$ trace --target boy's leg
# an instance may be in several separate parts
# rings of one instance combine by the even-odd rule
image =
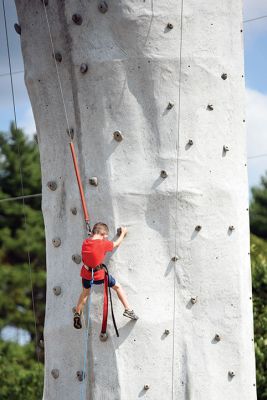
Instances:
[[[116,283],[113,277],[110,276],[111,285],[109,286],[116,292],[119,299],[123,305],[125,309],[123,315],[133,320],[138,320],[138,316],[135,314],[133,310],[131,310],[130,306],[126,297],[125,293],[120,284]],[[115,282],[112,286],[112,279]]]
[[[130,306],[126,297],[125,293],[120,284],[116,283],[111,287],[115,292],[116,290],[117,295],[119,299],[123,305],[125,309],[130,310]]]
[[[76,312],[80,314],[81,314],[82,311],[89,295],[90,295],[90,288],[84,288],[83,286],[83,289],[78,301],[78,303],[76,307]]]

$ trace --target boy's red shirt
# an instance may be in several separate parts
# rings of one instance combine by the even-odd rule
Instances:
[[[85,265],[89,267],[93,268],[97,266],[102,263],[104,259],[107,252],[111,252],[114,247],[113,242],[106,240],[99,239],[93,240],[89,238],[85,239],[82,245],[82,260]],[[90,280],[92,279],[92,273],[86,269],[83,264],[80,275],[83,279]],[[104,279],[105,275],[105,270],[100,270],[95,272],[94,273],[94,280],[100,280]]]

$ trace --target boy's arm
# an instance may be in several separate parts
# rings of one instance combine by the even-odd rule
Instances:
[[[119,246],[123,240],[127,233],[127,228],[125,227],[121,227],[120,230],[120,234],[119,238],[115,241],[113,243],[114,248],[119,247]]]

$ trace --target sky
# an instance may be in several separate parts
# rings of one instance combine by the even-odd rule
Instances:
[[[267,170],[267,17],[259,20],[244,23],[244,49],[246,92],[247,147],[248,159],[248,169],[249,187],[260,184],[260,178]],[[20,37],[15,32],[13,26],[17,19],[15,7],[13,0],[5,0],[11,56],[12,70],[14,73],[13,78],[17,112],[18,126],[23,128],[27,134],[32,135],[35,131],[35,125],[22,71],[24,67],[21,54],[20,43]],[[10,85],[9,69],[5,37],[4,22],[2,4],[0,10],[0,131],[7,131],[13,116],[13,109]],[[244,21],[261,16],[267,15],[267,0],[244,0]],[[264,157],[258,156],[266,153]]]

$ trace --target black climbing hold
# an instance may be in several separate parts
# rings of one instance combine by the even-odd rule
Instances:
[[[104,342],[107,341],[108,337],[108,334],[107,333],[103,333],[101,332],[99,336],[100,340],[100,341]]]
[[[68,135],[71,139],[72,141],[74,137],[74,129],[72,128],[68,128],[70,129],[66,129],[66,131]]]
[[[17,34],[21,35],[21,26],[19,24],[15,23],[14,26],[14,28]]]
[[[171,30],[172,28],[173,30],[173,24],[172,23],[168,23],[167,26],[167,28]]]
[[[80,264],[81,262],[81,256],[78,254],[74,254],[73,256],[72,254],[72,259],[76,264]]]
[[[51,373],[55,380],[56,379],[59,377],[59,370],[57,369],[52,369]]]
[[[62,57],[61,53],[57,52],[54,54],[54,56],[55,60],[60,63],[62,61]]]
[[[190,146],[193,145],[193,140],[191,139],[189,139],[188,143]]]
[[[235,229],[236,228],[232,225],[228,227],[230,228],[229,229],[230,231],[234,231]]]
[[[227,73],[223,73],[221,76],[222,79],[225,80],[227,79]]]
[[[49,0],[41,0],[42,3],[46,6],[48,6]]]
[[[199,231],[203,228],[199,225],[197,225],[195,228],[196,231]]]
[[[72,19],[75,24],[80,25],[81,25],[83,20],[81,15],[79,14],[73,14]]]
[[[144,390],[147,390],[151,387],[147,384],[144,385]]]
[[[165,329],[164,333],[165,335],[169,335],[170,333],[171,332],[167,329]]]
[[[178,257],[176,256],[174,256],[170,259],[174,262],[178,261]]]
[[[80,67],[80,72],[84,74],[88,71],[88,65],[86,63],[82,63]]]
[[[191,301],[192,304],[195,304],[197,301],[197,297],[191,297],[190,301]]]
[[[167,106],[168,111],[169,110],[173,108],[174,107],[174,103],[170,102],[169,102]]]
[[[54,181],[50,181],[47,183],[47,187],[52,191],[55,191],[57,188],[57,183]]]
[[[104,14],[105,13],[108,11],[108,5],[106,1],[102,1],[98,4],[98,8],[100,12]]]
[[[229,151],[229,147],[226,145],[224,145],[223,148],[224,152],[225,152]]]
[[[52,243],[54,247],[59,247],[61,244],[61,239],[58,237],[52,239]]]
[[[118,142],[121,142],[123,139],[123,137],[120,131],[115,131],[113,134],[114,139]]]
[[[234,377],[235,376],[235,372],[233,371],[229,371],[228,374],[230,377]]]
[[[59,286],[55,286],[54,288],[53,286],[53,291],[56,296],[59,296],[61,293],[61,287]]]
[[[96,177],[93,177],[89,178],[89,181],[90,185],[94,186],[98,186],[98,178]]]
[[[163,179],[167,178],[168,175],[166,171],[164,170],[162,170],[160,174],[160,175]]]
[[[77,209],[78,208],[74,207],[70,209],[72,210],[71,211],[73,215],[77,215]]]
[[[215,334],[215,337],[214,338],[217,342],[221,340],[221,338],[219,334]]]
[[[211,111],[215,109],[214,108],[212,104],[208,104],[207,109]]]
[[[77,377],[80,382],[82,382],[85,376],[84,372],[82,371],[77,371],[76,374]]]

